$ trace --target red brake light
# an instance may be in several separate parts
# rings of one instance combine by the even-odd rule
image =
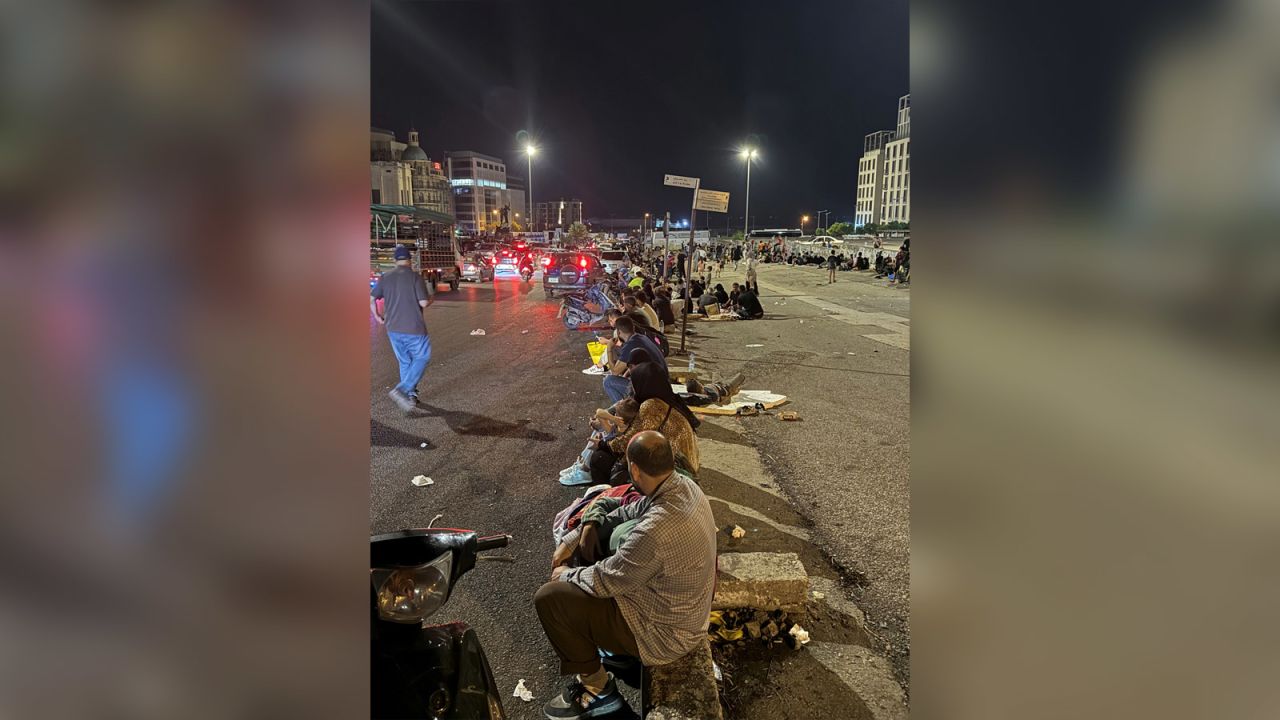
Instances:
[[[545,266],[549,266],[552,262],[552,258],[548,257],[543,257],[541,260],[541,264]]]
[[[579,257],[579,266],[582,268],[586,268],[588,263],[587,264],[587,259],[584,257]]]

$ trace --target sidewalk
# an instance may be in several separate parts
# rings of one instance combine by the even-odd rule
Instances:
[[[705,435],[707,440],[749,445],[758,449],[763,472],[780,487],[761,487],[757,481],[745,500],[721,496],[712,502],[718,521],[730,515],[747,519],[770,536],[772,542],[752,549],[799,553],[809,575],[852,583],[854,599],[865,613],[875,650],[892,661],[899,683],[909,684],[909,288],[887,287],[868,273],[840,272],[834,285],[826,285],[826,270],[764,264],[758,268],[765,320],[690,324],[698,333],[692,340],[699,369],[725,377],[743,369],[749,387],[786,394],[803,421],[786,424],[771,416],[717,420]],[[713,496],[726,489],[712,476],[703,482]],[[742,281],[728,271],[712,282]]]

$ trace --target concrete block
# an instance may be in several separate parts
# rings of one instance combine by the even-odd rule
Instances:
[[[803,613],[809,584],[808,576],[798,556],[794,553],[724,553],[719,556],[719,572],[717,586],[712,606],[713,610],[746,607],[765,610],[781,609],[790,612]]]
[[[683,657],[667,665],[648,667],[644,669],[643,695],[645,720],[723,720],[709,642],[704,638],[699,646]]]

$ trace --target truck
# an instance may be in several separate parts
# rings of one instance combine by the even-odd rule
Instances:
[[[447,284],[451,290],[457,290],[461,281],[463,259],[454,232],[455,222],[451,216],[425,209],[409,206],[371,204],[371,283],[384,272],[394,266],[393,252],[397,244],[412,248],[413,269],[421,274],[430,288],[435,291],[440,284]]]

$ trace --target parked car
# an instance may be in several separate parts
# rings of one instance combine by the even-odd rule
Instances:
[[[627,253],[623,250],[614,250],[603,250],[599,253],[602,265],[604,266],[605,271],[611,273],[617,271],[622,265],[627,258]]]
[[[543,287],[546,297],[553,297],[556,292],[569,292],[588,288],[605,279],[605,270],[598,257],[589,253],[575,252],[556,252],[548,254],[543,270]]]
[[[480,282],[493,281],[495,276],[494,266],[480,253],[473,253],[464,257],[462,269],[462,279],[466,281]]]

